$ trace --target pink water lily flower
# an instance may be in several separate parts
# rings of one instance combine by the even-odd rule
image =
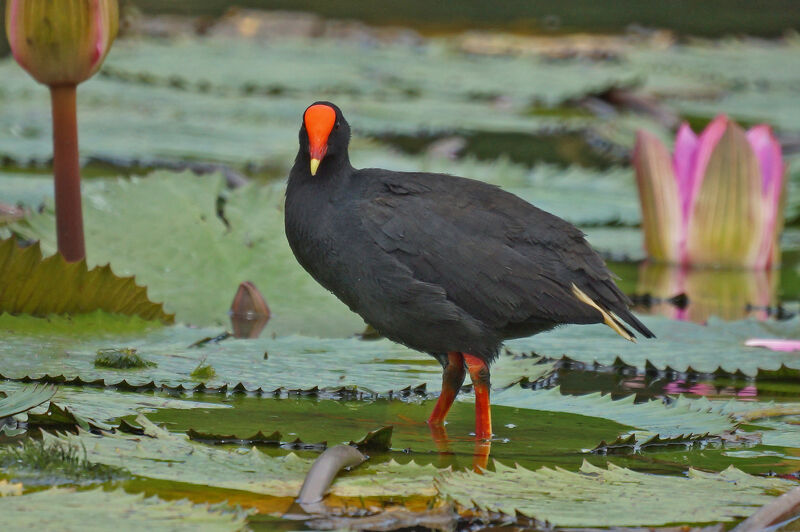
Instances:
[[[642,212],[645,249],[652,260],[677,264],[763,269],[778,266],[780,255],[778,241],[783,222],[782,198],[784,194],[786,168],[781,155],[780,145],[768,125],[757,125],[746,132],[722,114],[715,118],[698,137],[685,122],[678,130],[672,157],[662,142],[653,134],[643,131],[638,132],[634,156],[634,162]]]

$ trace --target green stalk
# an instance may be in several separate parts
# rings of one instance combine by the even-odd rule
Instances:
[[[72,84],[50,86],[51,95],[54,151],[53,165],[54,169],[56,224],[58,250],[68,262],[76,262],[86,258],[81,204],[80,171],[76,106],[76,85]]]

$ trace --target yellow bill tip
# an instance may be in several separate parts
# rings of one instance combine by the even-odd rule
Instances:
[[[321,161],[319,160],[321,159],[312,158],[310,162],[310,172],[312,176],[315,176],[316,174]]]

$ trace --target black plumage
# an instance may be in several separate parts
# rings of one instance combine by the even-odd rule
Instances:
[[[304,123],[300,132],[300,149],[288,180],[285,210],[285,231],[298,262],[318,281],[387,338],[441,358],[447,352],[469,353],[491,363],[504,339],[528,336],[564,324],[608,323],[624,336],[630,333],[623,322],[648,338],[654,336],[628,309],[630,303],[599,256],[576,227],[495,186],[478,181],[442,174],[397,172],[380,169],[353,169],[348,156],[350,129],[339,108],[327,102],[317,102],[335,109],[336,120],[327,139],[327,148],[316,175],[310,175],[309,137]]]

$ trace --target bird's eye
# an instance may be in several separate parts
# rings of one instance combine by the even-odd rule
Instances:
[[[334,129],[337,129],[338,130],[340,126],[340,122],[338,120],[335,124]]]

